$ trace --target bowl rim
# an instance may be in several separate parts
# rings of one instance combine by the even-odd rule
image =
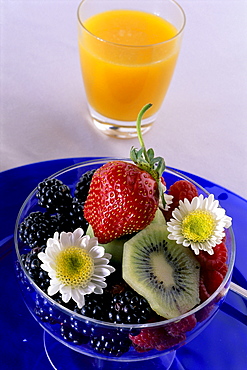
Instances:
[[[32,279],[28,274],[22,262],[18,246],[18,229],[22,213],[31,197],[36,193],[38,187],[35,187],[29,194],[24,201],[20,209],[15,223],[14,234],[15,251],[17,256],[18,261],[26,277],[34,288],[42,296],[44,296],[47,301],[53,306],[55,306],[66,314],[74,317],[79,320],[81,320],[106,327],[129,329],[133,329],[154,328],[177,322],[189,316],[194,314],[213,302],[217,295],[224,289],[226,289],[226,294],[229,289],[236,253],[236,247],[234,233],[232,227],[227,229],[227,233],[229,232],[231,243],[231,247],[228,270],[222,282],[215,292],[206,300],[191,310],[181,315],[174,318],[150,323],[138,324],[128,324],[118,323],[118,324],[91,318],[73,311],[53,300],[53,298],[43,291]],[[103,164],[110,161],[130,161],[133,163],[129,158],[106,157],[91,159],[71,165],[60,170],[47,177],[49,180],[72,170],[90,165]],[[167,171],[173,174],[177,175],[194,184],[207,195],[211,194],[208,191],[195,181],[188,176],[178,170],[168,166],[166,166],[163,174]]]

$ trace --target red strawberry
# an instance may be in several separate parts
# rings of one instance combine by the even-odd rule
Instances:
[[[104,165],[95,172],[91,182],[89,192],[84,207],[84,216],[92,227],[95,235],[101,243],[105,244],[124,235],[140,231],[150,224],[154,217],[159,204],[159,194],[164,204],[163,193],[161,183],[161,177],[165,167],[164,159],[161,157],[154,157],[154,152],[152,148],[146,150],[143,140],[141,130],[141,119],[146,110],[150,108],[152,104],[147,104],[140,112],[137,119],[137,134],[142,148],[138,150],[133,147],[130,152],[130,157],[135,164],[122,161],[112,161]]]
[[[94,174],[90,186],[89,193],[84,206],[84,216],[93,228],[94,234],[98,239],[100,243],[107,243],[126,234],[130,234],[142,230],[153,220],[158,206],[159,198],[158,183],[150,174],[131,163],[120,161],[111,161],[99,168]]]

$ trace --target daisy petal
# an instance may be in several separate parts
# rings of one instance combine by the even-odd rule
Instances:
[[[190,247],[197,255],[201,249],[202,250],[206,251],[210,254],[213,254],[215,245],[220,243],[224,236],[224,229],[231,226],[231,218],[225,215],[225,210],[219,206],[219,201],[214,199],[214,195],[212,193],[205,199],[201,193],[199,196],[193,198],[191,202],[186,198],[179,201],[179,206],[172,213],[172,217],[168,223],[167,221],[168,239],[175,240],[177,244],[181,244],[186,247]]]
[[[62,294],[62,299],[66,304],[71,298],[75,301],[80,309],[85,303],[85,294],[90,294],[94,292],[97,294],[102,294],[103,290],[106,286],[105,277],[116,270],[109,263],[111,255],[105,252],[104,247],[98,245],[98,239],[87,235],[83,235],[83,230],[78,228],[72,233],[61,232],[60,237],[58,232],[55,233],[53,238],[49,238],[47,242],[47,246],[44,252],[40,252],[38,256],[42,262],[41,267],[44,271],[47,271],[50,278],[50,285],[48,288],[48,294],[53,295],[59,292]]]
[[[53,286],[49,286],[48,289],[48,295],[52,296],[52,295],[56,294],[59,290],[59,285],[51,285]]]
[[[95,258],[99,258],[103,257],[103,256],[105,252],[104,248],[99,246],[93,246],[90,251],[90,253],[91,257]]]

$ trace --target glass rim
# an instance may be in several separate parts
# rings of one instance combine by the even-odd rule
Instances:
[[[174,0],[165,0],[163,1],[168,1],[173,4],[176,5],[182,16],[183,21],[182,25],[175,35],[167,40],[157,43],[145,45],[130,45],[117,43],[110,41],[104,39],[99,37],[93,33],[88,30],[84,25],[80,18],[80,10],[82,6],[87,0],[81,0],[81,1],[77,9],[77,18],[79,25],[80,26],[90,35],[94,38],[101,42],[117,47],[120,47],[132,49],[145,49],[159,46],[164,45],[174,40],[179,37],[183,33],[186,23],[186,16],[184,11],[182,7]],[[155,15],[157,14],[153,13],[151,13]]]
[[[150,323],[138,324],[118,324],[91,318],[85,315],[80,314],[69,309],[55,301],[55,300],[41,289],[32,279],[28,274],[23,264],[19,250],[18,243],[18,228],[20,219],[23,211],[28,202],[38,189],[35,187],[25,200],[20,209],[16,220],[14,232],[14,241],[17,258],[26,277],[34,288],[41,295],[52,305],[55,306],[66,314],[71,315],[80,321],[82,320],[106,327],[129,329],[134,329],[155,328],[176,322],[193,314],[201,310],[211,302],[213,302],[215,298],[224,288],[229,281],[227,289],[229,288],[230,280],[234,265],[236,252],[236,247],[234,235],[232,227],[228,228],[231,240],[231,250],[228,268],[227,272],[221,284],[211,296],[206,300],[191,310],[181,315],[174,318]],[[119,160],[124,161],[132,161],[128,158],[105,157],[101,158],[94,158],[66,167],[47,177],[50,179],[63,174],[71,170],[91,165],[102,164],[106,162]],[[195,185],[202,191],[209,195],[209,192],[199,184],[188,176],[171,167],[166,166],[164,173],[167,171],[176,175],[182,176],[186,180],[191,182]]]

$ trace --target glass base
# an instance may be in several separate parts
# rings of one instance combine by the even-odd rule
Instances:
[[[45,352],[52,367],[56,370],[68,370],[68,368],[71,370],[93,370],[97,369],[106,370],[145,370],[149,369],[162,370],[168,370],[171,366],[175,358],[176,352],[174,351],[165,355],[148,360],[144,360],[131,362],[125,362],[108,360],[104,360],[84,355],[71,349],[58,341],[44,330],[44,336],[43,336]]]
[[[124,139],[128,139],[137,137],[136,125],[136,121],[121,121],[110,119],[101,115],[94,110],[90,105],[89,109],[92,120],[97,129],[106,135],[118,138]],[[157,114],[150,117],[142,119],[141,129],[143,134],[147,133],[151,128],[155,120],[156,120]]]

